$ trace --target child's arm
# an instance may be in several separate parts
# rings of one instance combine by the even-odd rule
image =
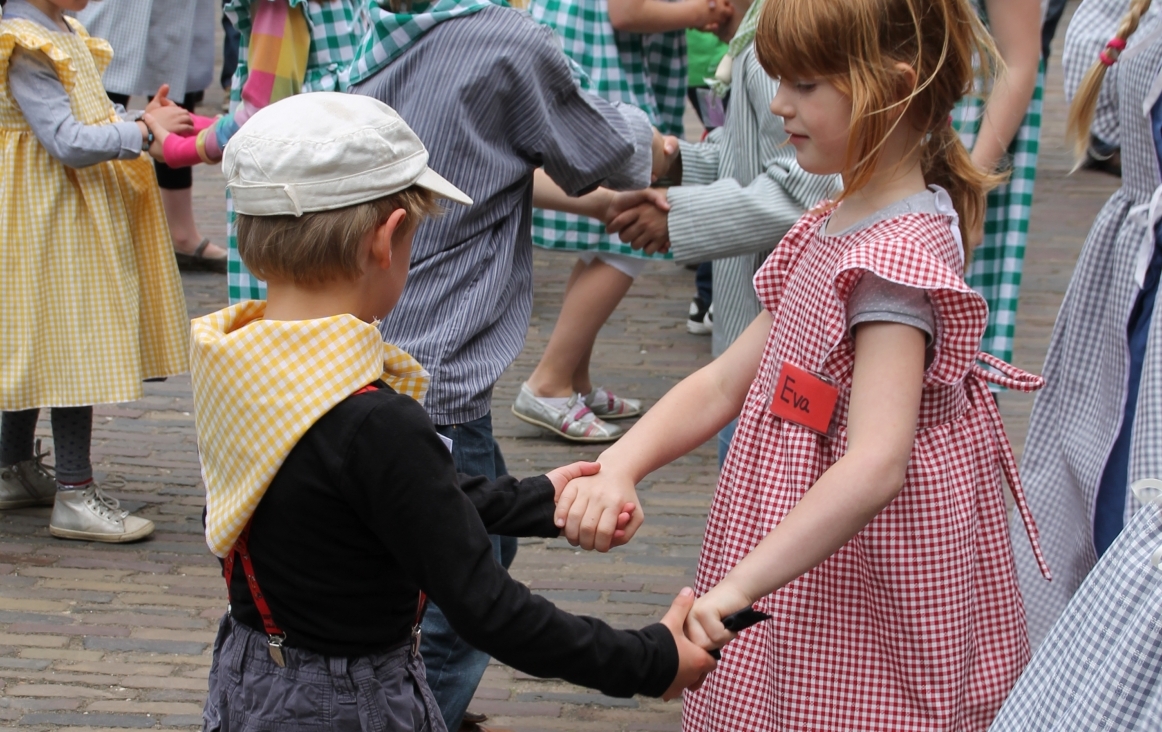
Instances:
[[[664,0],[608,0],[608,12],[610,23],[615,30],[636,33],[655,33],[693,28],[711,31],[731,20],[732,8],[729,0],[679,0],[675,2]]]
[[[1034,92],[1040,61],[1040,5],[1038,0],[986,0],[986,6],[991,32],[1004,63],[1004,67],[995,82],[985,104],[979,132],[971,154],[973,162],[981,169],[990,171],[995,170],[1021,126]],[[983,237],[983,227],[977,234]]]
[[[608,550],[613,543],[618,515],[627,502],[638,506],[625,530],[625,541],[630,540],[645,518],[633,487],[651,472],[701,445],[740,413],[749,388],[755,377],[772,324],[772,316],[765,309],[724,354],[675,386],[618,441],[598,458],[601,468],[599,475],[572,480],[562,493],[557,506],[556,521],[570,541],[587,549]]]
[[[159,129],[151,127],[164,152],[165,162],[172,167],[186,167],[200,163],[215,164],[221,161],[224,148],[228,141],[252,115],[261,109],[299,91],[305,78],[310,42],[310,32],[304,13],[291,8],[288,0],[263,1],[252,3],[253,21],[247,56],[250,65],[249,74],[242,90],[242,102],[234,112],[221,117],[193,137],[174,137]]]
[[[603,622],[563,612],[510,577],[495,559],[490,539],[474,505],[459,487],[449,452],[440,441],[422,407],[408,398],[392,396],[364,417],[344,460],[343,477],[336,484],[367,528],[377,536],[393,566],[430,596],[460,635],[470,644],[529,674],[558,677],[621,697],[639,693],[667,697],[694,683],[714,666],[708,655],[681,634],[681,625],[692,599],[688,593],[678,598],[663,622],[635,631],[615,630]],[[554,490],[532,480],[524,488],[544,494],[542,500],[550,505]],[[547,512],[542,523],[551,531],[554,527]]]
[[[47,57],[40,53],[16,49],[11,57],[8,82],[12,95],[37,139],[53,157],[68,167],[81,168],[111,160],[136,158],[140,155],[148,132],[143,125],[136,122],[122,122],[106,125],[86,125],[77,120],[73,114],[69,97]]]
[[[901,490],[914,442],[924,375],[926,335],[917,328],[895,323],[873,322],[856,327],[856,353],[848,419],[848,451],[822,475],[784,519],[714,588],[698,600],[686,624],[687,635],[704,647],[720,647],[734,636],[722,627],[721,617],[748,606],[820,564],[862,530]]]

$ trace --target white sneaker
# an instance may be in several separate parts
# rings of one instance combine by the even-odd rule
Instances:
[[[43,459],[49,452],[40,450],[40,441],[37,440],[35,454],[33,458],[0,469],[0,510],[36,506],[46,506],[53,505],[56,492],[56,481],[52,471],[43,464]]]
[[[52,535],[59,538],[114,543],[132,542],[149,536],[154,530],[154,524],[149,520],[134,516],[121,509],[118,500],[105,495],[94,481],[84,488],[57,491],[49,529]]]
[[[687,326],[687,331],[692,334],[697,335],[708,335],[712,333],[713,329],[713,304],[707,305],[700,297],[695,297],[691,302],[688,313]]]

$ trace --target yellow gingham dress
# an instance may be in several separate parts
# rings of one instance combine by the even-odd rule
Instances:
[[[353,393],[380,378],[397,392],[422,402],[429,385],[429,374],[408,353],[384,341],[377,327],[348,314],[300,321],[264,320],[265,301],[246,301],[192,321],[191,335],[191,372],[200,458],[207,492],[206,541],[213,553],[222,558],[228,555],[290,451],[317,420]]]
[[[119,121],[101,83],[101,72],[113,57],[107,42],[89,37],[77,20],[67,19],[76,34],[51,31],[24,19],[0,20],[0,252],[0,411],[132,401],[142,395],[141,379],[179,374],[187,370],[189,324],[181,283],[152,165],[145,155],[133,160],[109,161],[78,169],[66,167],[47,152],[28,126],[7,85],[9,60],[16,46],[47,55],[70,98],[74,116],[83,124],[98,125]]]

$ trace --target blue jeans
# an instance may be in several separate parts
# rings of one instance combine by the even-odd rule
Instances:
[[[718,439],[718,451],[719,465],[720,471],[724,464],[733,436],[739,420],[737,418],[729,423],[719,432]]]
[[[489,662],[489,656],[466,643],[452,628],[436,604],[429,603],[422,625],[421,654],[425,663],[428,682],[448,729],[453,732],[459,729],[463,717]],[[453,441],[452,456],[458,472],[469,475],[481,475],[494,479],[507,473],[503,457],[493,435],[490,413],[479,419],[458,425],[436,426],[437,431]],[[492,535],[494,555],[506,569],[513,563],[517,548],[517,539]]]

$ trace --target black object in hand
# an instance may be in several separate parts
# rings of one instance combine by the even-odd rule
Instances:
[[[752,607],[748,607],[724,617],[722,620],[724,627],[729,631],[737,633],[758,623],[771,618],[772,616],[766,613],[756,610]],[[721,656],[719,649],[716,649],[709,652],[712,657],[716,660],[720,660]]]

